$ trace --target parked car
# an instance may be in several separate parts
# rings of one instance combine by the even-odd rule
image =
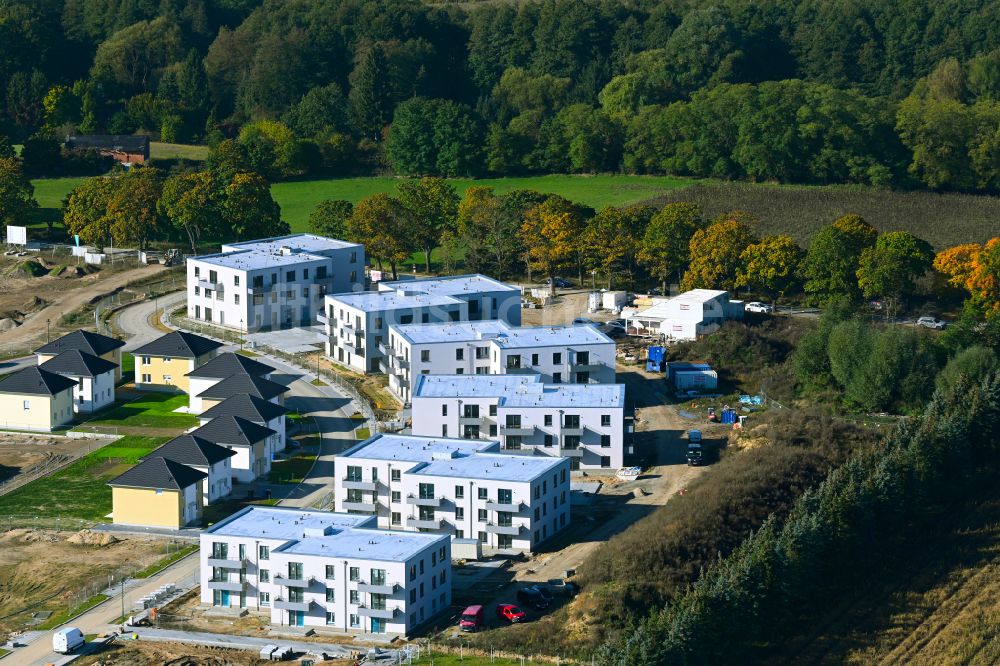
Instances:
[[[774,308],[773,305],[760,302],[750,302],[745,305],[745,311],[748,312],[770,314],[774,312]]]
[[[498,618],[514,623],[518,623],[526,619],[526,613],[516,605],[508,603],[497,604],[496,611]]]
[[[917,319],[916,325],[937,330],[941,330],[945,328],[947,324],[946,322],[931,316],[923,316]]]
[[[573,325],[595,325],[598,323],[593,320],[588,318],[578,317],[573,320]]]
[[[526,589],[537,591],[546,602],[549,603],[553,602],[554,595],[553,591],[546,583],[537,583]]]
[[[474,605],[466,608],[461,615],[459,621],[459,627],[462,632],[474,632],[479,630],[484,627],[485,621],[484,608],[480,605]]]
[[[568,288],[573,286],[573,283],[566,279],[559,277],[554,278],[555,286],[558,288]],[[548,285],[553,282],[553,278],[545,278],[544,284]]]
[[[547,582],[547,586],[556,594],[560,594],[566,596],[575,596],[579,591],[579,586],[572,582],[567,581],[564,579],[549,579]]]
[[[517,590],[517,601],[526,606],[539,610],[544,610],[549,607],[549,602],[545,598],[538,590],[533,587],[527,587]]]
[[[85,640],[83,634],[78,628],[72,627],[66,627],[53,634],[52,640],[52,647],[53,651],[61,654],[70,654],[85,644]]]

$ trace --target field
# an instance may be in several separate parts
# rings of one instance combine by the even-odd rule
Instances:
[[[694,181],[671,177],[610,175],[584,176],[560,175],[548,175],[536,177],[483,179],[450,179],[461,195],[469,186],[489,186],[502,193],[517,189],[533,189],[541,192],[557,194],[576,202],[596,208],[633,203],[654,197],[672,189],[689,185]],[[272,187],[273,196],[281,207],[283,219],[289,222],[293,231],[307,231],[308,216],[318,202],[328,199],[344,199],[355,202],[376,193],[393,192],[399,179],[391,177],[370,177],[275,183]]]
[[[167,438],[128,436],[86,455],[56,473],[40,479],[0,497],[0,517],[9,517],[12,522],[24,522],[36,518],[49,520],[58,518],[83,520],[96,522],[105,520],[112,508],[111,489],[106,485],[108,481],[128,469],[155,448],[165,442]]]
[[[819,228],[848,213],[858,213],[881,231],[906,230],[928,241],[938,250],[961,243],[982,242],[1000,234],[1000,197],[922,192],[898,192],[858,187],[834,186],[813,187],[764,185],[741,183],[702,183],[674,190],[654,198],[651,202],[660,205],[672,201],[698,202],[709,218],[729,210],[745,210],[760,219],[760,234],[789,234],[804,247]]]
[[[154,163],[159,160],[170,160],[183,159],[193,161],[203,161],[207,158],[208,152],[208,147],[199,145],[176,144],[157,142],[151,142],[150,147],[150,158]]]

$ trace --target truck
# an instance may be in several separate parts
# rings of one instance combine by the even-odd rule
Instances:
[[[686,453],[686,458],[688,466],[697,466],[705,463],[705,452],[703,446],[701,430],[690,430],[688,433],[688,445]]]
[[[72,627],[65,627],[54,634],[52,640],[52,648],[54,652],[62,654],[69,654],[73,652],[84,645],[85,641],[83,634],[78,628]]]
[[[460,630],[464,632],[474,632],[484,628],[485,621],[484,608],[480,605],[474,605],[466,608],[460,617],[459,624]]]

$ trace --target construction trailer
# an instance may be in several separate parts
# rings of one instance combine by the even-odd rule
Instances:
[[[667,381],[672,383],[675,388],[680,391],[702,391],[715,390],[718,385],[718,379],[717,372],[712,369],[709,364],[702,362],[668,362],[667,367]]]

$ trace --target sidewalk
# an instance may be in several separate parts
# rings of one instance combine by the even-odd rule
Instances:
[[[138,634],[139,640],[191,643],[236,649],[259,651],[263,647],[267,645],[287,646],[300,653],[309,653],[318,655],[322,653],[339,658],[345,658],[363,650],[339,644],[301,641],[276,636],[263,638],[203,632],[171,630],[143,627],[130,628],[129,633]]]

